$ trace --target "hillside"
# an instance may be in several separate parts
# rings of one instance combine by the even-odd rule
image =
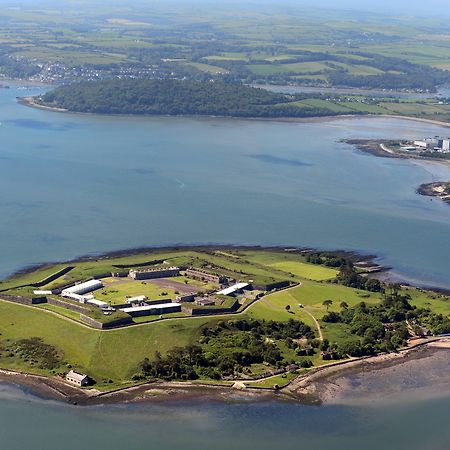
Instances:
[[[142,80],[119,80],[115,79],[92,82],[85,82],[59,87],[33,100],[38,104],[75,112],[113,114],[160,115],[204,115],[246,117],[305,117],[343,114],[326,107],[294,104],[294,101],[307,97],[281,94],[236,83],[225,83],[220,81]]]

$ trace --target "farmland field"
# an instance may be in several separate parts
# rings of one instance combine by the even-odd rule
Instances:
[[[343,83],[357,86],[366,83],[389,89],[403,88],[423,91],[448,79],[445,73],[450,68],[449,26],[440,22],[415,18],[377,16],[361,20],[358,13],[351,14],[334,11],[332,16],[325,10],[308,11],[300,6],[291,9],[288,16],[282,6],[272,5],[257,11],[244,5],[238,6],[232,18],[220,5],[191,10],[186,6],[154,5],[150,7],[130,4],[123,8],[114,5],[102,7],[84,4],[80,11],[73,7],[35,8],[25,6],[18,10],[0,6],[2,25],[0,32],[0,46],[8,59],[0,60],[0,75],[54,82],[101,78],[105,76],[156,77],[172,77],[192,79],[223,78],[246,83],[263,82],[334,86]],[[436,77],[435,85],[426,83],[429,77]],[[428,67],[428,74],[419,66]],[[393,85],[392,76],[398,76]],[[415,78],[411,84],[411,72]]]

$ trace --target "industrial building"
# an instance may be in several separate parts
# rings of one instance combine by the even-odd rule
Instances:
[[[86,303],[97,307],[101,309],[109,309],[109,305],[108,303],[103,301],[97,300],[94,298],[92,299],[88,299],[86,302]]]
[[[172,277],[178,276],[180,269],[177,267],[169,267],[167,268],[163,268],[141,269],[133,269],[129,271],[129,276],[136,280],[140,280],[161,278]]]
[[[198,269],[188,268],[185,273],[188,277],[201,281],[204,281],[214,283],[219,285],[227,282],[227,278],[221,275],[217,275]]]
[[[450,152],[450,138],[440,138],[437,136],[433,138],[427,138],[423,140],[417,140],[413,142],[414,146],[418,149],[427,150],[437,151],[439,152],[446,153]]]

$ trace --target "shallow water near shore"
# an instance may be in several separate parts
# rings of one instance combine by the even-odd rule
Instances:
[[[317,407],[273,402],[253,403],[175,402],[168,404],[150,404],[80,408],[37,399],[24,394],[15,388],[0,385],[0,440],[2,447],[10,450],[30,448],[37,450],[94,448],[99,449],[107,448],[111,450],[129,448],[135,450],[152,448],[160,450],[194,449],[199,450],[257,449],[272,450],[280,446],[286,449],[319,449],[330,448],[339,450],[393,448],[397,450],[417,448],[444,449],[450,440],[450,430],[446,423],[450,398],[436,399],[397,405],[355,406],[334,405]]]
[[[419,164],[408,161],[378,158],[358,152],[339,140],[346,138],[411,138],[438,134],[447,135],[449,130],[439,126],[387,118],[346,118],[296,123],[212,118],[150,117],[112,117],[58,113],[30,108],[17,103],[15,97],[30,95],[40,90],[0,89],[0,216],[0,276],[28,265],[55,260],[65,260],[81,255],[144,246],[207,243],[295,246],[308,246],[329,249],[348,249],[379,255],[382,263],[393,266],[398,273],[417,281],[449,288],[450,248],[450,207],[442,202],[417,195],[415,190],[422,183],[450,178],[450,166],[441,164]]]

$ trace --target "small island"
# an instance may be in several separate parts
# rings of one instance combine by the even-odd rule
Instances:
[[[321,394],[310,390],[322,378],[341,369],[361,370],[368,363],[395,364],[415,355],[416,348],[445,340],[441,335],[450,332],[450,298],[445,294],[410,286],[384,283],[372,277],[383,269],[370,258],[344,252],[325,252],[308,249],[229,247],[206,247],[147,249],[79,259],[65,263],[43,265],[16,274],[0,283],[0,378],[27,386],[43,395],[81,404],[170,398],[172,394],[183,396],[211,395],[227,399],[237,390],[252,396],[271,395],[303,402],[322,402]]]
[[[422,184],[418,189],[418,193],[425,196],[435,197],[440,199],[450,205],[450,182],[432,182],[434,183]]]

